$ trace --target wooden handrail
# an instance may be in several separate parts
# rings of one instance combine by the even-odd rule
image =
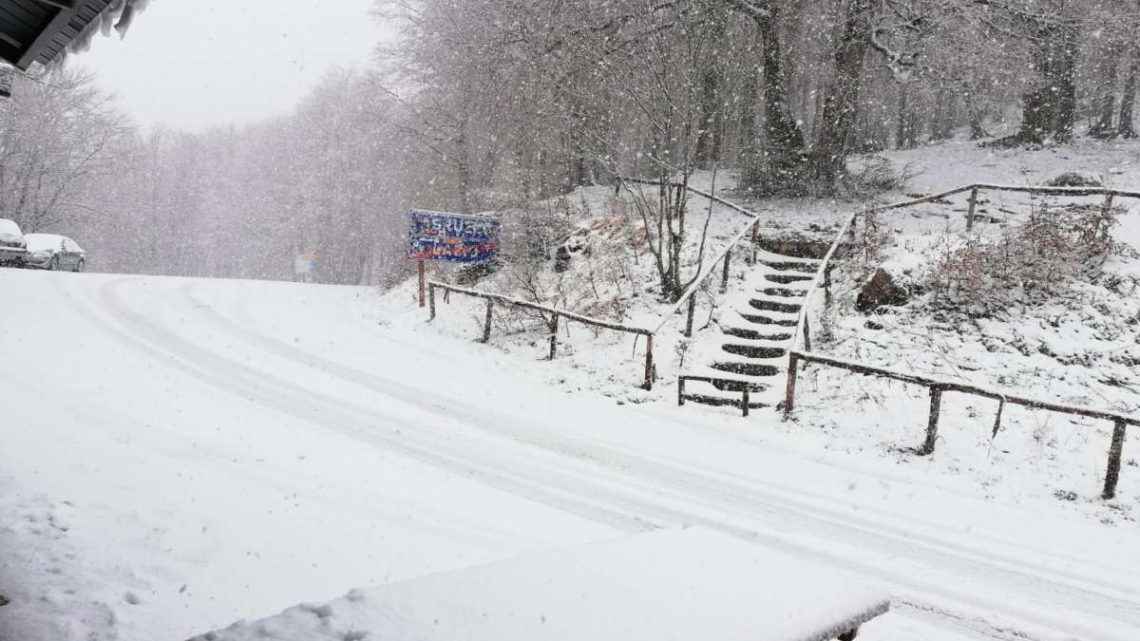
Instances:
[[[670,321],[689,301],[704,284],[707,279],[715,273],[715,266],[727,260],[733,249],[746,235],[751,233],[759,218],[758,214],[717,196],[691,186],[685,183],[671,182],[668,186],[677,187],[684,187],[690,192],[726,206],[749,217],[752,223],[743,228],[726,244],[724,248],[717,256],[706,263],[699,272],[697,276],[681,295],[670,310],[664,314],[658,325],[652,330],[653,334],[659,333]],[[659,186],[663,183],[658,181],[628,177],[618,176],[617,181]]]
[[[1114,498],[1121,468],[1122,452],[1128,426],[1140,426],[1140,418],[1129,414],[1035,399],[962,382],[928,377],[885,368],[865,365],[861,363],[799,350],[790,350],[787,387],[784,407],[785,415],[790,414],[794,410],[796,382],[799,361],[812,362],[861,374],[896,380],[925,387],[930,390],[930,407],[924,444],[915,451],[922,456],[934,453],[937,438],[942,394],[948,391],[959,392],[979,396],[1017,405],[1072,415],[1111,421],[1114,425],[1106,469],[1104,486],[1101,496],[1106,500]],[[998,418],[993,432],[996,437],[1002,411],[999,407]]]
[[[952,391],[975,395],[1018,405],[1072,415],[1106,420],[1140,426],[1140,417],[1109,410],[1104,410],[1035,399],[963,382],[908,373],[881,367],[867,365],[857,362],[800,350],[792,350],[790,353],[803,362],[811,362],[851,371],[861,374],[886,378],[929,388],[938,387],[945,391]]]
[[[498,294],[460,287],[432,280],[427,283],[429,287],[433,287],[460,294],[490,300],[505,305],[525,308],[548,313],[584,324],[596,326],[617,331],[647,336],[652,334],[652,331],[644,328],[624,325],[571,312],[566,310],[522,300]]]
[[[1043,194],[1077,196],[1111,195],[1115,197],[1136,198],[1140,199],[1140,192],[1123,190],[1101,187],[1065,187],[1004,185],[985,183],[976,183],[967,188],[971,189],[1018,192],[1034,194]]]

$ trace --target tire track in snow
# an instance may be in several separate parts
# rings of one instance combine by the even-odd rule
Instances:
[[[538,472],[527,470],[522,474],[506,472],[499,465],[478,462],[465,450],[463,456],[454,455],[455,445],[445,438],[417,443],[405,437],[423,429],[423,424],[379,411],[346,408],[343,401],[322,396],[307,388],[282,382],[269,375],[225,359],[203,358],[205,351],[188,353],[163,347],[173,336],[165,333],[155,335],[152,327],[138,323],[141,317],[130,317],[131,312],[115,311],[112,316],[124,327],[117,327],[71,298],[71,303],[81,316],[128,348],[164,364],[189,379],[245,401],[249,401],[293,419],[342,435],[349,436],[460,477],[474,479],[492,487],[543,505],[548,505],[624,532],[635,532],[661,528],[664,524],[651,522],[628,513],[615,511],[609,506],[558,490],[558,482],[535,482]],[[320,403],[315,404],[304,399],[319,399]]]
[[[336,375],[358,385],[371,384],[366,388],[400,400],[416,402],[423,398],[422,391],[312,354],[233,324],[193,296],[191,283],[181,288],[202,315],[213,317],[216,323],[243,340],[263,349],[326,373]],[[818,515],[790,512],[787,506],[757,501],[755,496],[726,491],[718,480],[697,477],[705,494],[701,499],[716,497],[723,509],[738,509],[742,504],[753,508],[750,516],[765,513],[787,525],[790,516],[804,518],[818,531]],[[975,615],[947,610],[920,597],[902,600],[904,604],[927,616],[936,615],[974,632],[982,631],[994,638],[1032,638],[1024,632],[986,622]],[[1107,603],[1113,615],[1121,615],[1121,620],[1136,611],[1136,605],[1125,598],[1120,598],[1086,588],[1058,584],[1052,592],[1063,602],[1081,601],[1087,605],[1102,606]],[[617,462],[621,469],[648,472],[654,476],[655,484],[668,486],[683,493],[692,490],[693,475],[680,480],[644,466],[649,461],[625,454]],[[612,450],[601,453],[584,449],[584,442],[561,437],[557,451],[572,454],[581,459],[598,462],[613,455]],[[996,559],[1000,564],[996,569],[1021,581],[1020,589],[1054,582],[1039,573],[1026,573],[1014,568],[1003,559]],[[756,530],[727,527],[726,523],[692,514],[689,523],[698,523],[752,539],[762,537]],[[513,416],[499,415],[492,421],[481,421],[481,426],[514,440],[520,440],[520,433],[502,429],[516,422]],[[883,554],[894,555],[899,551],[894,546],[915,543],[892,532],[870,532],[887,539]],[[817,558],[822,555],[818,550],[806,552],[802,546],[789,546],[787,539],[766,537],[767,544],[806,556]],[[881,576],[883,572],[828,554],[828,561],[862,573]],[[960,592],[954,599],[980,609],[993,606],[993,602]],[[1031,620],[1044,618],[1039,611],[1027,611],[1007,605],[1006,609],[1015,611],[1017,616]],[[549,450],[551,444],[535,439],[529,430],[522,434],[522,442]],[[1078,630],[1078,634],[1099,634],[1076,627],[1066,619],[1057,619],[1058,629]],[[922,592],[928,594],[947,593],[945,587],[919,581],[919,585],[926,584]],[[837,525],[853,530],[852,524],[835,521],[836,515],[830,512],[823,525]],[[964,560],[977,562],[969,548],[954,546],[968,557]],[[928,547],[928,551],[945,555],[942,560],[956,560],[944,550]],[[472,421],[472,412],[460,411],[468,422]],[[455,414],[457,410],[440,407],[446,412]],[[909,583],[913,588],[917,580],[911,576]],[[1084,577],[1074,577],[1082,583],[1088,583]],[[861,526],[854,533],[866,533]],[[630,465],[631,460],[642,466]],[[1113,599],[1120,601],[1114,608]],[[476,417],[486,415],[481,411]],[[402,394],[393,393],[397,388]]]
[[[922,594],[945,597],[979,607],[994,606],[991,602],[981,599],[962,598],[971,595],[955,594],[942,586],[931,584],[898,572],[885,570],[874,565],[837,556],[825,551],[789,541],[786,536],[762,533],[752,526],[743,526],[731,522],[726,514],[711,516],[667,508],[658,501],[645,502],[644,497],[629,499],[624,488],[615,493],[613,488],[583,488],[585,479],[597,476],[597,469],[556,477],[543,479],[541,484],[570,481],[568,493],[585,495],[595,500],[604,496],[608,502],[617,500],[624,510],[642,514],[654,514],[656,518],[675,523],[698,523],[771,545],[808,558],[822,558],[837,565],[879,578],[889,584],[905,586]],[[115,313],[116,319],[146,336],[147,340],[157,347],[156,353],[197,362],[210,377],[215,370],[230,371],[220,386],[228,391],[233,389],[233,383],[250,375],[256,379],[252,388],[244,389],[260,402],[281,411],[280,398],[271,400],[264,397],[267,387],[266,379],[276,379],[273,375],[258,371],[215,354],[174,335],[134,312],[115,297],[113,290],[126,281],[118,281],[105,287],[103,300]],[[633,471],[650,475],[656,487],[665,486],[672,492],[677,491],[681,500],[707,502],[711,499],[722,510],[744,512],[743,516],[752,519],[762,515],[778,519],[785,523],[789,520],[804,519],[818,531],[821,524],[825,528],[840,525],[851,529],[851,525],[838,523],[829,517],[798,514],[784,506],[767,503],[746,492],[742,494],[724,491],[720,486],[721,482],[714,479],[694,479],[691,474],[678,478],[674,474],[685,471],[646,467],[647,461],[631,461],[619,457],[623,473]],[[912,607],[925,612],[939,612],[945,623],[962,627],[962,621],[974,621],[964,628],[975,633],[979,627],[989,627],[984,633],[993,638],[1008,638],[1001,627],[976,622],[977,618],[968,615],[945,612],[934,606],[919,601],[910,601]],[[583,452],[580,444],[561,443],[557,453],[564,455],[569,454],[598,466],[602,465],[599,459],[613,459],[613,452]],[[402,399],[385,389],[380,390],[397,400],[422,404],[423,395],[418,390],[405,388],[405,393],[412,392],[415,399]],[[469,461],[474,451],[469,443],[462,446],[456,456],[463,461]],[[897,535],[890,533],[879,533],[888,537],[887,550],[896,554]],[[444,407],[434,407],[434,411],[441,412],[444,417],[453,418],[454,410]],[[555,506],[581,515],[577,505],[567,505],[563,502]],[[706,494],[695,498],[691,495],[694,480]],[[626,486],[644,484],[644,479],[630,477],[626,479]],[[327,364],[342,365],[330,362],[317,364],[304,363],[328,373]],[[356,406],[355,410],[374,418],[376,411]],[[1041,612],[1020,612],[1020,616],[1040,618]],[[323,402],[334,405],[345,403],[341,400],[324,397]],[[527,444],[550,450],[550,443],[532,442]],[[408,427],[420,430],[418,437],[423,438],[425,429],[420,423]],[[500,435],[517,440],[517,434],[506,433]],[[494,460],[491,465],[504,463],[501,455]],[[1104,595],[1088,595],[1099,601],[1105,600]],[[309,389],[299,389],[301,394],[314,395]],[[383,385],[399,386],[390,381],[382,380]],[[522,471],[523,475],[532,475],[536,470]],[[1064,625],[1058,628],[1073,630],[1074,626]],[[312,422],[312,414],[300,416]],[[273,380],[273,385],[281,385],[285,381]],[[288,389],[289,394],[296,394],[298,389]],[[1028,577],[1031,582],[1040,583],[1039,579]],[[1071,591],[1065,586],[1057,586],[1063,591]],[[469,412],[462,412],[464,418],[469,419]],[[243,380],[241,385],[245,386],[250,382]],[[860,534],[857,527],[852,533]],[[349,380],[362,385],[359,380]],[[1031,638],[1023,635],[1017,638]]]

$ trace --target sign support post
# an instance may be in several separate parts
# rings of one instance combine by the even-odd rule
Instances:
[[[425,293],[426,273],[425,260],[418,260],[418,293],[419,307],[421,308],[425,307]]]

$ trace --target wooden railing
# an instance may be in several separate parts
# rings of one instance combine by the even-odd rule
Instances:
[[[814,363],[866,375],[890,379],[927,388],[930,393],[930,409],[924,444],[914,451],[921,455],[928,455],[934,452],[938,431],[942,393],[948,391],[963,393],[1000,401],[993,437],[999,432],[1002,409],[1006,403],[1071,415],[1112,421],[1114,428],[1109,451],[1105,482],[1102,497],[1109,500],[1114,497],[1121,467],[1122,451],[1128,425],[1140,426],[1140,419],[1122,413],[1040,400],[957,381],[933,378],[879,367],[874,367],[852,361],[796,350],[789,352],[788,390],[784,405],[785,412],[793,412],[798,362]]]
[[[549,359],[554,360],[557,352],[557,335],[560,318],[595,327],[647,337],[644,386],[651,390],[653,375],[653,344],[654,332],[644,328],[625,325],[606,320],[594,318],[545,305],[530,302],[498,294],[460,287],[436,281],[428,281],[429,322],[436,318],[436,290],[440,289],[446,293],[454,293],[486,300],[486,312],[481,342],[487,343],[491,337],[493,307],[496,303],[507,306],[528,309],[549,315],[547,323],[550,330],[549,343]]]
[[[715,384],[719,379],[710,376],[688,375],[678,375],[678,406],[683,406],[686,400],[685,389],[687,381],[705,382],[711,384]],[[740,406],[744,417],[749,416],[750,410],[750,398],[751,390],[747,384],[742,386]]]
[[[685,290],[672,307],[653,330],[654,335],[659,333],[682,308],[687,306],[687,317],[683,334],[687,337],[691,337],[695,307],[695,295],[717,271],[717,266],[720,266],[721,280],[720,289],[722,293],[726,291],[730,272],[733,250],[746,236],[751,235],[752,263],[756,258],[756,248],[759,242],[759,215],[725,199],[687,184],[673,182],[670,187],[685,187],[688,191],[725,206],[748,217],[753,223],[742,228],[724,247],[717,255],[707,262],[702,261],[702,267],[693,281]],[[660,182],[650,180],[627,177],[618,177],[618,190],[622,182],[629,183],[660,186]]]
[[[671,187],[683,186],[691,192],[726,206],[749,217],[753,223],[742,228],[713,259],[702,262],[703,266],[694,280],[656,326],[651,329],[627,325],[585,316],[549,306],[501,295],[452,285],[436,281],[427,281],[430,321],[436,318],[435,290],[440,289],[444,291],[484,299],[487,303],[482,342],[487,342],[490,337],[494,304],[529,309],[549,315],[550,341],[550,360],[555,358],[557,347],[557,331],[560,318],[602,328],[646,337],[646,347],[643,386],[645,390],[651,390],[655,379],[654,339],[681,309],[687,305],[687,318],[684,332],[685,336],[691,336],[695,309],[695,294],[716,271],[719,264],[721,275],[721,291],[727,291],[733,248],[751,233],[753,249],[759,241],[758,215],[715,195],[681,183],[671,183]],[[660,185],[656,182],[632,178],[619,178],[619,181],[641,184]],[[755,249],[751,260],[755,261]]]
[[[933,378],[812,353],[810,320],[811,307],[822,285],[825,292],[825,306],[831,303],[830,284],[833,258],[849,234],[853,235],[859,215],[902,209],[940,200],[953,195],[968,192],[967,229],[973,229],[979,193],[986,190],[1060,196],[1104,196],[1103,208],[1108,211],[1118,197],[1140,199],[1140,192],[1100,188],[1024,187],[979,183],[916,199],[873,208],[851,214],[837,235],[816,273],[803,300],[789,354],[785,399],[783,405],[786,418],[794,409],[799,362],[813,363],[863,374],[896,380],[929,388],[931,400],[925,442],[914,451],[921,455],[930,455],[935,449],[942,392],[949,391],[971,394],[1000,401],[1038,409],[1111,421],[1114,425],[1104,488],[1102,495],[1106,500],[1114,497],[1120,471],[1123,445],[1128,425],[1140,425],[1140,418],[1117,412],[1069,405],[1040,400],[960,382]],[[995,437],[1000,424],[1001,411],[1000,407],[994,430]]]

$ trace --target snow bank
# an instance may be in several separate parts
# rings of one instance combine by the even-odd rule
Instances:
[[[829,641],[888,611],[890,598],[879,591],[863,587],[842,572],[829,570],[713,532],[691,529],[651,533],[446,573],[368,590],[353,590],[340,600],[321,605],[305,604],[259,622],[243,622],[190,641],[343,641],[347,639],[382,641],[571,641],[594,639],[702,641]]]

